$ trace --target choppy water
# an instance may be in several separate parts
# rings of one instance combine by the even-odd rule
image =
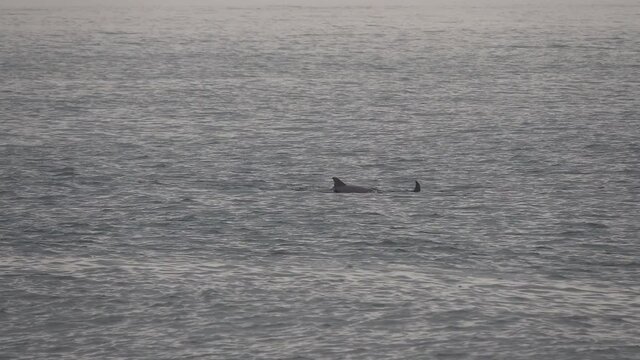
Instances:
[[[365,359],[640,359],[640,5],[633,1],[519,3],[482,1],[472,3],[353,3],[313,6],[267,3],[88,6],[0,4],[0,359],[58,358]],[[383,190],[378,194],[333,194],[331,177]],[[412,188],[414,178],[422,181],[422,193],[401,192]]]

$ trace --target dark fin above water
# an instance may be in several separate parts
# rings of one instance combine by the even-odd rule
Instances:
[[[418,181],[415,181],[415,186],[413,192],[419,192],[421,191],[421,187]]]
[[[336,177],[331,178],[333,179],[334,183],[334,187],[341,186],[345,186],[347,185],[338,178]]]

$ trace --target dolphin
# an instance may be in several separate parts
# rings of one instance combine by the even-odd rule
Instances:
[[[337,177],[333,177],[334,184],[333,191],[336,193],[366,193],[377,192],[378,190],[374,188],[370,188],[353,185],[347,185]],[[420,192],[421,188],[419,182],[415,180],[415,186],[412,192]]]
[[[353,185],[347,185],[338,178],[337,177],[333,177],[334,184],[333,191],[337,193],[367,193],[374,192],[377,190],[373,188],[369,188]]]

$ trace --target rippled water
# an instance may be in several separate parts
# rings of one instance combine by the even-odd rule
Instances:
[[[0,359],[50,358],[383,359],[640,359],[640,121],[640,5],[633,1],[485,2],[398,3],[278,4],[274,2],[158,4],[104,6],[21,3],[0,3]],[[333,194],[331,177],[382,190],[374,194]],[[422,183],[422,193],[410,193],[415,179]]]

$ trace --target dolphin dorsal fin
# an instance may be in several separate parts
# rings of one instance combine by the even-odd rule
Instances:
[[[413,192],[419,192],[421,191],[421,187],[418,181],[415,181],[415,186]]]
[[[336,177],[331,178],[333,179],[334,183],[334,187],[339,186],[345,186],[347,185],[338,178]]]

